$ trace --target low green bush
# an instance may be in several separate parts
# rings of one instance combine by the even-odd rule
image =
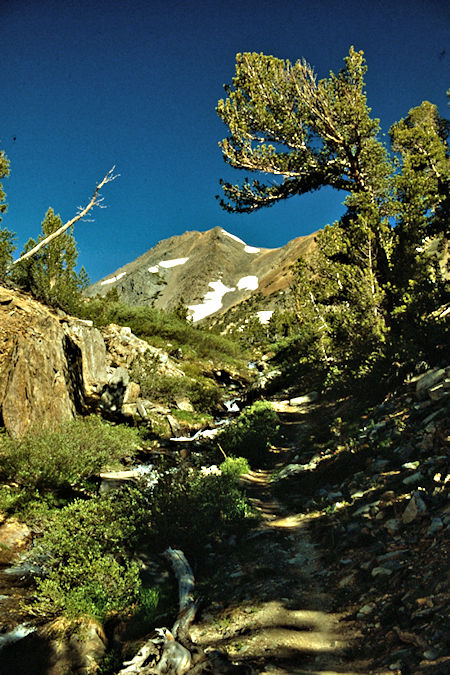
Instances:
[[[186,396],[192,403],[197,411],[207,413],[214,411],[221,402],[221,389],[212,379],[206,377],[199,372],[195,372],[195,377],[185,376],[172,376],[164,375],[158,372],[158,360],[152,355],[142,355],[137,357],[133,363],[130,373],[132,380],[140,385],[142,397],[170,404],[174,404],[177,397]],[[193,369],[191,364],[190,372],[199,369]]]
[[[220,464],[219,468],[222,474],[225,475],[230,476],[237,479],[244,474],[249,473],[250,469],[249,463],[247,459],[243,457],[237,457],[229,456]]]
[[[162,473],[152,493],[151,504],[151,519],[153,532],[159,544],[183,549],[189,555],[199,556],[207,544],[218,538],[222,538],[228,533],[247,527],[253,520],[253,512],[235,476],[230,474],[222,474],[216,467],[200,470],[188,468],[177,470],[170,469]]]
[[[264,401],[258,401],[241,413],[239,417],[218,434],[217,441],[226,454],[245,457],[252,467],[260,465],[266,461],[268,451],[277,434],[278,428],[278,416],[269,403]]]
[[[138,564],[132,560],[133,551],[138,541],[147,531],[149,523],[149,505],[143,494],[134,488],[114,492],[111,496],[96,497],[86,501],[76,500],[59,511],[33,551],[31,559],[41,566],[44,578],[38,578],[33,607],[34,611],[47,617],[62,614],[72,619],[87,615],[102,621],[112,612],[126,614],[136,608],[141,596],[141,584]]]
[[[230,339],[194,325],[189,321],[184,320],[175,312],[170,312],[144,306],[130,306],[113,299],[93,298],[85,301],[81,311],[83,317],[93,320],[96,325],[100,326],[115,323],[125,326],[129,326],[135,335],[147,339],[151,342],[163,340],[163,344],[170,342],[173,348],[192,349],[198,358],[212,359],[228,357],[242,359],[241,349],[237,342]]]
[[[113,426],[95,416],[80,418],[66,422],[49,429],[33,430],[20,439],[11,438],[5,434],[0,434],[0,478],[5,481],[12,480],[20,486],[29,490],[57,489],[80,483],[105,467],[112,467],[119,464],[122,459],[133,454],[139,446],[139,435],[137,430],[122,425]]]

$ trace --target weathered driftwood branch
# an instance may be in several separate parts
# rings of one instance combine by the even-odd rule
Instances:
[[[113,174],[115,167],[114,165],[111,169],[97,186],[93,195],[89,203],[84,207],[79,207],[77,215],[63,225],[57,230],[46,237],[30,250],[25,253],[12,263],[14,265],[35,255],[38,251],[64,232],[76,222],[81,219],[95,206],[103,208],[101,203],[103,200],[99,193],[102,187],[106,184],[116,179],[119,176]]]
[[[172,628],[172,632],[176,638],[186,632],[194,619],[197,607],[194,598],[195,579],[191,568],[183,552],[169,547],[162,555],[171,563],[176,578],[178,582],[179,592],[179,612],[176,620]]]
[[[191,642],[188,633],[188,628],[194,619],[196,611],[196,604],[194,600],[194,592],[195,582],[192,570],[183,552],[169,547],[163,554],[170,562],[178,582],[179,592],[179,612],[171,631],[166,628],[156,629],[157,637],[149,639],[132,660],[125,663],[125,668],[120,671],[118,675],[151,674],[159,674],[166,673],[172,675],[183,675],[189,671],[198,659],[198,655],[194,655],[179,640],[187,642],[190,646]],[[156,645],[163,643],[159,660],[156,664],[144,665],[151,655],[155,655]]]

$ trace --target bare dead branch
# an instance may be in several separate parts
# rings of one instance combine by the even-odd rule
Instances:
[[[14,265],[22,261],[31,257],[38,252],[41,248],[45,246],[60,235],[69,228],[76,222],[84,217],[93,207],[106,208],[106,206],[102,205],[103,197],[101,197],[99,193],[103,186],[117,178],[119,174],[114,175],[115,165],[110,170],[96,187],[94,194],[88,204],[84,207],[78,207],[77,215],[67,222],[54,232],[41,241],[29,251],[24,254],[12,263]]]

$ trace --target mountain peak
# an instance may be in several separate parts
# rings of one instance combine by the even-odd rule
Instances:
[[[104,295],[112,288],[116,288],[121,300],[132,305],[148,305],[170,310],[182,301],[188,308],[191,318],[195,322],[224,312],[257,294],[259,298],[257,312],[265,311],[265,319],[276,304],[276,296],[288,289],[291,281],[290,268],[300,255],[307,255],[314,245],[314,234],[298,238],[279,248],[270,249],[250,245],[235,235],[218,226],[206,231],[189,231],[162,241],[138,258],[91,286],[87,291],[87,296]]]

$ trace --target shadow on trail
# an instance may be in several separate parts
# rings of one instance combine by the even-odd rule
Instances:
[[[307,522],[301,516],[287,513],[273,495],[270,470],[266,468],[252,471],[241,479],[249,499],[262,518],[259,527],[234,543],[220,560],[216,559],[217,573],[210,590],[209,605],[194,628],[195,640],[203,647],[224,649],[234,663],[251,665],[257,673],[287,674],[367,675],[367,669],[349,670],[346,666],[346,655],[352,648],[352,643],[337,615],[330,611],[332,600],[329,592],[320,587],[319,556],[308,535]],[[273,465],[282,465],[286,451],[280,448],[272,454]],[[301,427],[304,417],[298,415],[291,423]],[[304,434],[304,428],[299,428],[299,434]]]

